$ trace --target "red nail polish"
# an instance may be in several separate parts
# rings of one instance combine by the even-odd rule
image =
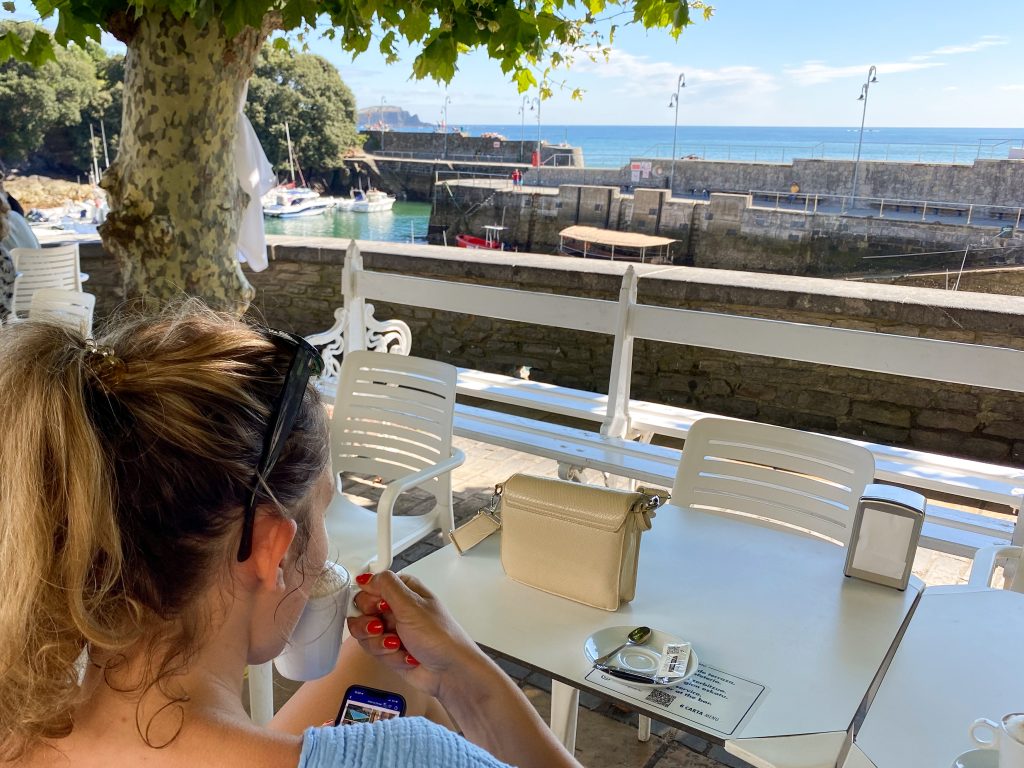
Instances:
[[[370,573],[364,573],[357,576],[355,580],[357,584],[361,586],[365,585],[371,580],[373,575]]]
[[[406,654],[405,663],[411,666],[416,666],[420,663],[410,654]]]
[[[378,619],[374,619],[368,623],[367,628],[368,632],[373,635],[377,635],[381,634],[384,630],[384,623]]]
[[[382,613],[386,612],[390,610],[390,606],[385,600],[381,600],[378,604],[378,612]]]
[[[385,648],[391,650],[396,650],[400,647],[401,643],[400,638],[393,635],[389,635],[384,638],[382,643]]]

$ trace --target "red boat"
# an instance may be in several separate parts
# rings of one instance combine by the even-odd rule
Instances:
[[[485,238],[481,238],[473,235],[463,234],[456,235],[456,243],[458,247],[473,249],[504,250],[504,244],[501,240],[501,232],[506,228],[502,226],[490,225],[484,226],[485,234]]]

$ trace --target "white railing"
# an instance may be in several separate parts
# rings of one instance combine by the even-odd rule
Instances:
[[[607,335],[615,339],[600,435],[615,440],[632,438],[630,385],[633,369],[633,345],[640,339],[774,358],[1015,393],[1024,393],[1024,351],[1000,347],[642,304],[637,302],[638,274],[632,266],[625,271],[617,300],[551,294],[364,270],[358,246],[353,240],[343,268],[342,287],[345,305],[344,351],[366,348],[366,301],[373,299],[387,303]],[[876,473],[877,479],[1006,506],[1018,513],[1024,493],[1024,470],[876,445],[876,456],[883,456]],[[970,513],[955,513],[945,524],[961,530],[991,530],[986,518]],[[1024,543],[1024,526],[1013,534],[1014,543]]]
[[[766,190],[749,190],[752,207],[812,214],[836,214],[928,222],[957,223],[968,225],[1020,229],[1024,215],[1024,207],[1007,206],[951,201],[920,200],[842,195]],[[703,198],[703,191],[691,190],[691,197]]]

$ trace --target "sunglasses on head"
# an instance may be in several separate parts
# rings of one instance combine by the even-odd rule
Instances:
[[[293,428],[305,394],[307,384],[311,376],[320,376],[324,371],[324,363],[318,351],[302,337],[276,329],[264,328],[260,331],[274,344],[292,349],[294,354],[282,388],[269,419],[260,459],[255,471],[252,487],[244,512],[242,533],[237,559],[241,563],[251,557],[256,503],[260,489],[273,469]]]

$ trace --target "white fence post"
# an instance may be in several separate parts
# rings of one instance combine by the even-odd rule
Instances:
[[[359,284],[359,276],[363,270],[363,261],[357,242],[353,238],[346,254],[345,262],[342,273],[342,291],[346,312],[344,336],[344,349],[345,353],[364,350],[366,346],[365,305],[365,297],[360,293]]]
[[[606,416],[601,428],[601,434],[619,438],[625,438],[629,429],[629,404],[634,341],[631,326],[632,307],[636,304],[638,284],[638,277],[633,266],[630,266],[623,276],[619,294],[618,315],[616,326],[608,392],[608,400]]]

